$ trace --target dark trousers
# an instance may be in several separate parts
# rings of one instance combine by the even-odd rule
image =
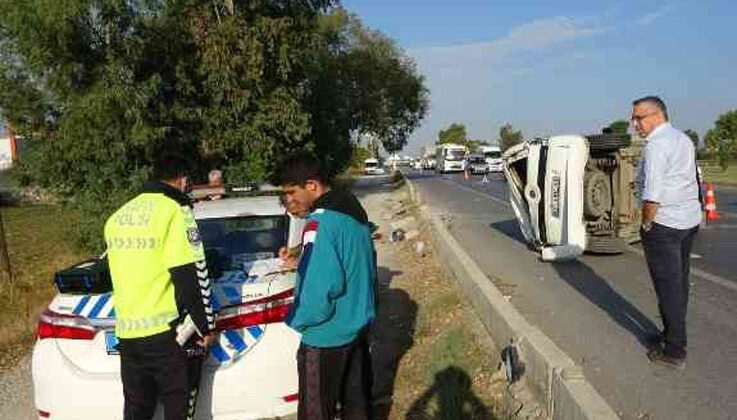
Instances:
[[[133,339],[120,339],[119,347],[121,364],[121,374],[124,396],[124,420],[150,420],[153,416],[158,400],[163,401],[165,420],[187,420],[193,417],[203,358],[188,358],[183,350],[175,341],[173,332],[169,331],[151,336]]]
[[[297,355],[299,382],[298,420],[334,420],[336,413],[336,406],[340,401],[342,418],[348,420],[362,420],[370,418],[370,409],[372,380],[371,365],[368,341],[368,334],[364,332],[357,339],[345,346],[326,348],[321,348],[300,344]]]
[[[640,230],[641,236],[650,275],[653,282],[658,301],[658,306],[663,325],[664,352],[673,357],[682,358],[686,356],[687,339],[686,334],[686,317],[689,289],[690,255],[694,238],[698,230],[698,226],[690,229],[676,229],[654,223],[649,231]]]

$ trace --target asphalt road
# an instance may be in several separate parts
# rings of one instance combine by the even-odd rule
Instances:
[[[694,268],[688,315],[689,347],[688,365],[685,371],[675,371],[649,364],[645,356],[644,338],[660,326],[656,300],[643,258],[636,247],[619,256],[584,255],[574,262],[552,264],[542,262],[524,243],[506,197],[506,185],[500,174],[490,175],[490,182],[482,184],[480,176],[465,182],[460,174],[439,176],[412,172],[409,176],[433,211],[450,214],[450,230],[460,243],[527,319],[538,327],[584,368],[586,376],[623,419],[737,419],[737,326],[737,213],[731,212],[729,202],[737,202],[737,197],[717,192],[721,213],[718,221],[705,227],[700,233],[692,257]]]

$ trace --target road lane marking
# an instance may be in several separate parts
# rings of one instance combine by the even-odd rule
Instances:
[[[504,205],[511,208],[511,204],[506,200],[501,199],[490,194],[483,193],[464,185],[452,181],[452,180],[445,178],[438,178],[445,182],[461,188],[469,192],[473,193],[482,197],[487,198]]]
[[[725,278],[707,272],[698,268],[692,267],[691,268],[690,272],[695,276],[714,283],[720,285],[733,291],[737,291],[737,283],[729,280]],[[641,256],[641,257],[645,257],[644,251],[638,248],[632,246],[628,246],[629,250]]]

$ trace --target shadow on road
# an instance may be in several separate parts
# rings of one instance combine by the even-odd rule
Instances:
[[[502,233],[512,239],[527,246],[527,242],[522,234],[520,230],[519,225],[516,219],[511,219],[498,222],[491,223],[490,227]]]
[[[587,265],[579,261],[553,263],[553,267],[561,278],[590,301],[606,312],[616,322],[635,336],[644,348],[650,344],[648,338],[659,332],[657,326],[635,306],[622,296],[607,283],[605,279],[596,274],[596,272]]]
[[[396,374],[401,359],[413,344],[413,337],[417,316],[418,306],[404,290],[390,288],[389,286],[393,277],[402,273],[383,267],[379,267],[379,298],[377,318],[371,329],[371,355],[373,371],[373,388],[374,412],[372,418],[377,419],[387,419],[391,410]]]
[[[413,404],[406,414],[405,419],[438,419],[447,420],[456,419],[460,420],[471,419],[486,419],[491,420],[496,419],[472,391],[470,375],[461,368],[455,366],[451,366],[435,374],[434,383]],[[431,408],[432,399],[436,398],[436,405]]]

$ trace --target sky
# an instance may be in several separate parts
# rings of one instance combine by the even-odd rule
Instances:
[[[366,26],[380,30],[395,40],[408,56],[413,58],[430,91],[430,109],[421,127],[414,132],[405,151],[416,154],[423,145],[434,143],[439,131],[454,122],[466,124],[469,138],[496,141],[501,124],[508,123],[521,130],[526,138],[573,133],[586,134],[596,132],[616,119],[628,119],[632,100],[647,95],[658,95],[666,102],[672,122],[678,129],[694,129],[703,136],[720,114],[737,108],[737,3],[732,0],[668,1],[498,0],[342,0],[343,6],[360,17]]]

